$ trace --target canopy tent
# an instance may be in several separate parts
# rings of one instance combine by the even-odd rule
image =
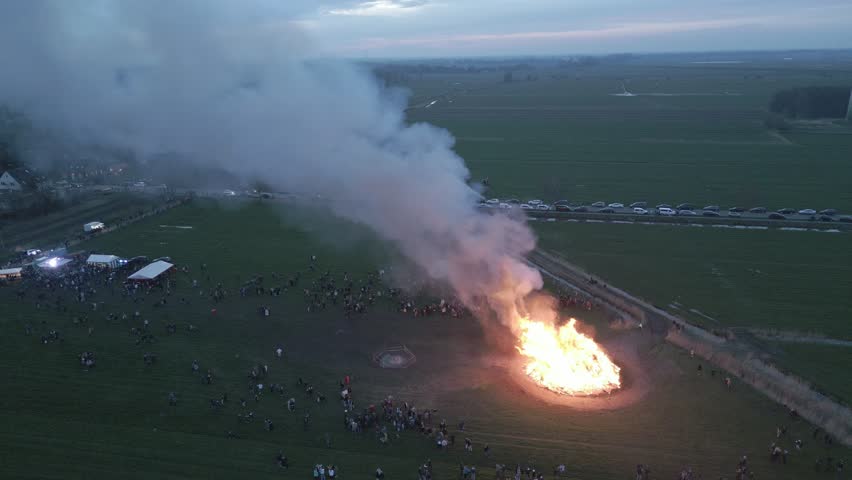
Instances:
[[[136,272],[128,277],[128,280],[142,280],[140,281],[154,280],[162,274],[173,268],[173,264],[163,261],[155,261]]]
[[[87,265],[98,267],[117,268],[119,264],[120,258],[114,255],[91,254],[86,261]]]
[[[19,268],[0,269],[0,279],[12,279],[19,278],[23,275],[21,273],[23,268],[17,267]]]

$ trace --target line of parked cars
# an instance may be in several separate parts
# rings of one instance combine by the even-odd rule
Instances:
[[[686,216],[720,217],[739,218],[744,214],[767,215],[767,219],[778,220],[786,220],[791,215],[808,216],[808,220],[852,222],[852,216],[837,216],[837,210],[831,208],[818,211],[810,208],[802,209],[784,208],[770,212],[766,207],[755,207],[747,209],[739,207],[733,207],[723,210],[719,205],[709,205],[699,208],[695,204],[683,203],[675,205],[665,204],[659,204],[652,208],[648,206],[646,202],[635,202],[627,205],[617,202],[609,203],[598,201],[587,205],[565,200],[559,200],[549,204],[537,199],[522,202],[517,199],[510,199],[502,200],[494,198],[481,202],[481,206],[488,208],[535,210],[586,213],[618,213],[639,215]]]

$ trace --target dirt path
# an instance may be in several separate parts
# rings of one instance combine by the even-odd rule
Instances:
[[[844,445],[852,446],[852,408],[814,391],[804,379],[785,374],[763,360],[750,344],[737,339],[733,331],[710,332],[693,325],[684,320],[591,275],[554,253],[537,250],[529,254],[529,261],[546,275],[556,277],[606,304],[630,313],[639,321],[648,325],[655,334],[664,335],[666,341],[690,351],[752,386],[774,401],[798,412],[801,416],[830,433]]]
[[[795,145],[791,141],[780,133],[776,131],[769,131],[769,135],[779,140],[782,144],[789,145]]]

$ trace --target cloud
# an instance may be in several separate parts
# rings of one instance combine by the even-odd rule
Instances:
[[[365,17],[374,17],[401,16],[415,13],[428,5],[425,0],[372,0],[359,3],[353,7],[347,8],[331,9],[326,12],[330,15]]]
[[[744,10],[732,15],[714,15],[704,11],[691,13],[671,12],[661,16],[648,11],[634,17],[624,10],[602,19],[590,18],[574,21],[584,25],[571,28],[535,29],[555,25],[545,17],[533,22],[498,22],[495,17],[491,22],[473,25],[466,31],[458,24],[444,27],[437,31],[433,28],[421,35],[417,35],[418,30],[406,24],[409,32],[398,30],[380,36],[366,35],[341,47],[345,51],[381,50],[388,51],[429,51],[452,50],[458,52],[491,51],[499,54],[501,48],[508,52],[545,46],[572,51],[579,46],[623,45],[620,50],[642,50],[642,44],[652,45],[678,34],[702,33],[716,37],[727,42],[731,33],[740,38],[758,35],[773,48],[785,48],[779,38],[773,45],[772,36],[778,37],[780,32],[807,31],[817,36],[830,37],[832,26],[842,25],[852,14],[852,5],[833,5],[820,8],[807,7],[771,12]],[[717,49],[719,44],[707,44],[704,49]],[[835,48],[839,46],[836,41],[825,46]],[[678,50],[684,47],[671,46],[668,50]],[[696,48],[687,41],[688,48]]]
[[[386,38],[371,38],[349,47],[354,50],[368,48],[385,48],[391,46],[456,46],[461,43],[482,43],[500,41],[570,40],[571,39],[600,39],[624,37],[650,36],[671,33],[727,28],[765,23],[766,18],[756,17],[718,20],[702,20],[692,21],[635,23],[598,28],[556,31],[532,31],[505,33],[463,34],[415,37],[390,39]]]

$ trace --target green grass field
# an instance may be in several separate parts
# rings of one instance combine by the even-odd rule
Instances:
[[[630,478],[637,463],[650,464],[656,478],[674,478],[680,469],[689,465],[705,478],[732,477],[738,457],[747,454],[759,478],[833,478],[831,474],[815,474],[812,465],[818,456],[849,457],[849,450],[825,447],[810,440],[811,426],[789,418],[784,409],[739,383],[728,392],[719,377],[697,376],[695,360],[663,343],[640,352],[656,380],[648,396],[626,409],[591,413],[546,405],[523,393],[498,369],[482,365],[487,349],[479,325],[472,319],[402,316],[389,305],[377,306],[366,315],[347,320],[338,309],[307,313],[300,293],[292,290],[279,297],[230,297],[216,305],[190,287],[196,276],[205,290],[218,281],[232,292],[250,276],[304,272],[303,283],[313,278],[307,270],[310,255],[318,255],[320,268],[362,277],[366,271],[387,267],[385,250],[364,232],[336,221],[306,230],[288,225],[277,211],[255,204],[223,209],[206,203],[179,207],[81,245],[88,250],[126,255],[169,256],[194,272],[176,275],[177,286],[166,307],[153,307],[160,294],[134,304],[101,285],[95,298],[103,303],[96,312],[69,299],[70,311],[62,314],[36,300],[37,291],[30,288],[24,301],[15,299],[16,286],[0,288],[0,369],[5,393],[0,399],[0,478],[309,478],[311,465],[318,462],[337,464],[344,479],[369,478],[378,465],[392,478],[412,478],[419,463],[431,457],[439,479],[457,478],[458,462],[478,465],[481,478],[493,478],[493,463],[533,462],[547,471],[556,463],[567,463],[572,478]],[[353,375],[358,409],[389,395],[435,409],[452,424],[466,417],[468,431],[456,434],[458,444],[448,452],[438,452],[422,434],[406,432],[383,448],[371,432],[356,437],[343,430],[340,405],[334,400],[337,382],[345,374]],[[258,404],[246,394],[246,372],[258,362],[270,364],[270,381],[282,384],[297,400],[297,414],[287,412],[284,399],[266,393]],[[378,347],[402,343],[417,353],[418,363],[403,372],[373,368],[369,357]],[[792,455],[789,465],[770,464],[766,450],[778,424],[789,424],[790,433],[784,444],[803,437],[807,448]],[[128,330],[141,321],[106,320],[106,314],[136,311],[150,321],[157,343],[137,346]],[[308,402],[295,383],[302,376],[331,398],[327,405]],[[217,372],[214,386],[204,386],[190,370],[192,359]],[[87,372],[77,364],[80,351],[96,353],[97,367]],[[57,328],[65,341],[60,344],[40,345],[39,336]],[[228,391],[230,400],[224,411],[212,412],[208,401]],[[284,473],[273,462],[279,449],[290,458],[290,471]],[[249,424],[238,424],[236,414],[256,410],[258,419]],[[459,444],[465,435],[473,440],[477,451],[466,455]],[[280,342],[288,352],[286,361],[273,359],[272,350]],[[160,358],[154,366],[144,366],[142,356],[147,350]],[[165,397],[170,390],[179,393],[179,406],[169,407]],[[317,239],[332,227],[338,239],[333,244]],[[273,313],[268,319],[255,314],[259,304],[268,305]],[[310,428],[304,432],[301,419],[304,412],[311,412]],[[75,326],[73,317],[86,313],[90,323]],[[262,418],[272,418],[276,431],[264,431]],[[177,323],[177,334],[167,335],[164,324]],[[201,263],[209,265],[210,281],[198,270]],[[481,453],[485,443],[492,447],[492,459]],[[200,329],[192,334],[184,329],[190,322]],[[249,400],[246,410],[237,403],[242,395]],[[604,337],[618,338],[619,332],[601,332]],[[27,322],[34,328],[31,337],[24,333]],[[227,429],[242,438],[225,439]],[[325,434],[331,435],[332,448],[325,446]],[[183,306],[177,298],[185,296],[191,303]]]
[[[492,187],[486,195],[501,197],[540,198],[546,200],[670,203],[692,202],[702,205],[831,208],[852,211],[852,197],[846,180],[852,173],[852,164],[847,160],[852,149],[852,128],[844,127],[832,135],[820,129],[796,129],[782,137],[767,130],[762,123],[772,93],[790,86],[852,83],[852,69],[833,69],[830,76],[821,68],[720,67],[665,65],[593,68],[576,72],[538,71],[539,81],[503,83],[497,75],[463,75],[436,77],[411,83],[415,101],[435,97],[439,102],[428,108],[411,109],[409,116],[412,121],[426,121],[447,128],[457,139],[457,152],[465,159],[474,179],[489,177]],[[630,92],[668,96],[615,97],[624,79]],[[437,84],[445,85],[444,95],[436,96]]]
[[[852,403],[852,384],[845,378],[852,367],[852,346],[836,346],[817,344],[779,343],[770,346],[781,351],[774,356],[775,361],[783,368],[796,373],[810,380],[816,388],[822,391],[831,393]]]

